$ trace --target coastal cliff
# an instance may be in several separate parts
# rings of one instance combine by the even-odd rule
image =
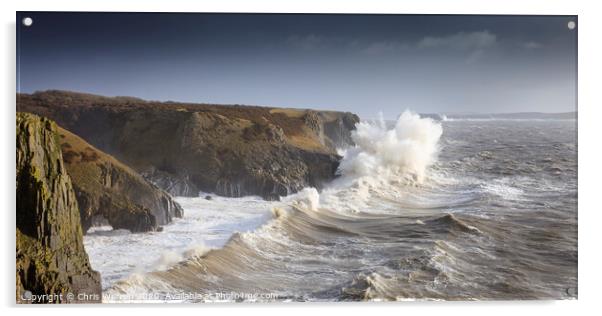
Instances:
[[[115,229],[127,229],[133,232],[157,231],[160,225],[164,225],[170,223],[174,217],[182,217],[184,210],[165,192],[146,180],[132,169],[89,144],[79,137],[66,130],[59,127],[58,132],[60,137],[62,154],[66,168],[72,180],[79,206],[82,225],[84,233],[97,221],[107,222]]]
[[[359,118],[352,113],[231,105],[192,104],[169,102],[155,102],[126,97],[111,98],[63,91],[45,91],[32,94],[18,94],[17,99],[18,110],[34,113],[54,119],[62,126],[81,137],[94,146],[118,159],[170,194],[181,196],[197,196],[199,191],[211,192],[225,196],[259,195],[267,199],[274,199],[297,191],[306,186],[321,188],[324,183],[333,179],[340,159],[335,149],[352,144],[350,134]]]
[[[18,303],[40,302],[38,303],[101,302],[101,287],[99,274],[91,268],[89,260],[84,248],[78,205],[71,181],[63,162],[56,124],[48,119],[25,113],[18,113],[16,127],[16,201],[17,205],[16,216],[16,297]]]

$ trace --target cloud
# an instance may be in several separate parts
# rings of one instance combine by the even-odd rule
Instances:
[[[527,42],[524,42],[522,46],[527,49],[537,49],[543,47],[543,45],[537,42],[531,41]]]
[[[327,42],[325,38],[318,36],[314,34],[310,34],[306,35],[293,35],[287,38],[286,43],[298,49],[307,50],[311,50],[323,46]]]
[[[449,48],[461,50],[466,50],[483,49],[495,46],[497,42],[497,36],[486,30],[485,31],[469,32],[462,32],[442,37],[438,37],[428,36],[421,39],[417,44],[417,48]]]
[[[409,48],[409,45],[406,43],[398,41],[378,41],[376,42],[372,42],[368,43],[362,47],[361,46],[360,52],[368,54],[379,54],[403,50]]]
[[[467,64],[471,64],[476,62],[480,59],[482,58],[485,53],[486,52],[482,49],[479,49],[475,50],[471,53],[468,56],[465,60],[466,65]]]
[[[393,39],[374,41],[349,38],[340,38],[320,36],[315,34],[293,35],[287,38],[286,43],[295,49],[307,51],[329,48],[342,48],[362,54],[371,55],[396,54],[404,52],[409,52],[419,50],[447,50],[451,49],[460,52],[466,59],[466,63],[472,63],[482,58],[490,48],[494,47],[499,43],[496,35],[487,30],[482,31],[466,32],[460,32],[444,36],[426,36],[416,41],[412,41],[400,39]],[[536,42],[528,44],[529,47],[534,48],[538,47]]]
[[[467,32],[461,32],[446,36],[437,37],[431,36],[424,37],[416,42],[398,41],[397,40],[370,42],[366,43],[360,51],[364,53],[375,54],[400,51],[410,49],[452,49],[469,51],[473,55],[482,55],[485,49],[495,46],[497,43],[497,36],[486,30],[485,31]]]

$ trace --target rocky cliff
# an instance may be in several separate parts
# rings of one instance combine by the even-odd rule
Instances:
[[[64,166],[56,124],[47,119],[28,114],[18,113],[17,117],[16,132],[16,201],[17,205],[16,216],[16,295],[18,303],[38,302],[42,303],[55,302],[59,303],[74,302],[100,302],[101,287],[99,274],[92,270],[83,244],[78,205],[70,178]]]
[[[58,132],[60,136],[62,152],[66,168],[72,180],[79,206],[82,226],[85,233],[95,221],[100,219],[105,220],[115,229],[127,229],[133,232],[155,231],[161,225],[168,224],[175,217],[182,217],[183,209],[167,193],[149,182],[130,168],[109,155],[97,149],[79,137],[66,130],[59,127]]]
[[[124,97],[110,98],[86,94],[60,91],[47,91],[30,94],[18,94],[17,99],[18,110],[34,113],[54,119],[62,126],[78,135],[93,145],[115,157],[173,195],[196,196],[200,190],[227,196],[258,195],[271,199],[294,192],[306,186],[322,187],[323,183],[334,178],[340,159],[335,149],[351,144],[350,132],[359,120],[356,115],[349,113],[231,105],[190,104],[169,102],[154,102]]]

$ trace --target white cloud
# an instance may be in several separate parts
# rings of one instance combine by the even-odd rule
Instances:
[[[397,41],[380,41],[374,42],[369,43],[359,50],[363,53],[370,54],[379,54],[389,52],[399,51],[404,49],[408,49],[409,45],[405,43]]]
[[[347,47],[347,49],[363,54],[371,55],[394,54],[413,50],[438,49],[453,49],[461,52],[467,58],[466,63],[471,63],[481,59],[489,49],[497,45],[498,41],[496,35],[487,30],[482,31],[468,32],[460,32],[445,36],[427,36],[422,38],[417,41],[411,41],[400,39],[396,39],[376,41],[369,41],[354,39],[350,39],[319,36],[314,34],[298,35],[294,35],[287,38],[286,43],[295,49],[306,50],[312,50],[330,47]],[[539,47],[534,42],[527,45],[532,48]]]
[[[485,53],[483,49],[478,49],[467,55],[469,56],[465,59],[465,63],[470,64],[477,62],[480,58],[481,59],[484,54]]]
[[[523,47],[529,49],[534,49],[541,48],[543,45],[537,42],[531,41],[523,43]]]
[[[430,36],[422,38],[417,44],[417,48],[447,48],[471,50],[474,49],[485,49],[496,45],[498,36],[486,30],[485,31],[471,32],[462,32],[442,37],[434,37]]]
[[[313,34],[309,34],[307,35],[292,35],[287,39],[287,43],[293,47],[305,50],[311,50],[323,45],[326,42],[324,38]]]

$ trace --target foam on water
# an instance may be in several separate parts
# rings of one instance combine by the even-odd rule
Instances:
[[[424,179],[426,168],[435,163],[438,150],[438,142],[442,134],[442,128],[440,124],[429,118],[420,118],[419,115],[406,110],[399,117],[394,127],[390,129],[386,126],[385,121],[381,119],[380,123],[362,122],[356,124],[356,130],[351,134],[356,146],[347,150],[340,166],[340,170],[343,176],[350,177],[366,176],[377,177],[387,176],[391,174],[400,174],[413,176],[419,183]]]
[[[570,298],[577,296],[565,289],[576,287],[576,187],[573,147],[556,145],[570,142],[572,138],[563,139],[561,132],[565,122],[550,127],[516,122],[445,123],[444,150],[440,151],[441,124],[406,111],[395,124],[360,123],[353,137],[357,146],[339,152],[344,156],[339,177],[321,190],[306,188],[277,202],[268,202],[255,198],[178,198],[186,216],[165,227],[165,232],[141,234],[99,231],[85,237],[92,264],[105,278],[122,279],[104,292],[130,294],[155,293],[157,301],[182,301],[167,298],[166,294],[192,291],[204,294],[220,291],[277,293],[279,300],[329,300],[496,299]],[[217,301],[213,299],[182,299],[186,301]],[[558,163],[562,178],[552,170]],[[134,267],[128,266],[126,258],[133,258]],[[540,128],[546,133],[532,133]]]
[[[170,224],[165,226],[162,232],[139,233],[133,234],[126,230],[113,230],[109,227],[92,227],[84,238],[84,243],[93,267],[102,272],[102,285],[105,289],[112,285],[115,281],[123,279],[133,274],[141,274],[146,272],[166,270],[175,264],[189,257],[202,255],[211,249],[222,247],[235,232],[241,232],[252,231],[272,218],[271,209],[281,203],[265,201],[259,197],[227,198],[211,195],[212,199],[179,197],[175,199],[184,208],[184,218],[177,218]]]
[[[501,179],[497,179],[487,182],[483,183],[481,186],[485,192],[502,198],[505,200],[520,200],[522,195],[524,194],[523,190],[512,185],[506,177]]]
[[[401,200],[412,205],[425,206],[430,202],[422,197],[412,194],[412,189],[407,185],[421,185],[425,180],[428,168],[436,162],[439,149],[439,140],[442,134],[442,126],[431,118],[423,118],[407,109],[399,117],[393,126],[389,127],[382,118],[376,122],[361,122],[356,125],[356,130],[351,133],[356,146],[340,152],[343,156],[339,169],[340,177],[331,183],[320,193],[314,188],[306,188],[299,192],[281,199],[285,202],[316,211],[320,206],[339,212],[354,213],[387,209],[386,200]],[[390,208],[398,209],[398,202]],[[374,199],[379,196],[383,199]]]

